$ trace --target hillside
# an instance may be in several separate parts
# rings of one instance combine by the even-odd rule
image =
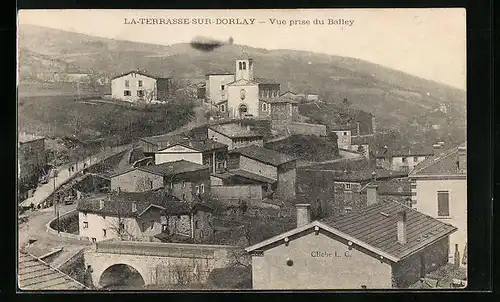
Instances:
[[[298,159],[308,161],[317,162],[335,159],[339,157],[336,136],[329,139],[321,138],[314,135],[292,135],[279,141],[265,143],[265,148],[271,149],[282,153],[290,155]]]
[[[420,78],[358,59],[292,50],[269,50],[247,47],[235,44],[225,45],[210,52],[204,52],[192,49],[188,43],[165,46],[106,39],[41,27],[21,25],[19,42],[23,49],[77,66],[103,71],[111,75],[137,68],[145,69],[151,73],[159,75],[172,75],[180,79],[188,79],[195,82],[203,81],[205,73],[218,72],[231,72],[234,68],[234,59],[238,58],[244,49],[255,61],[255,76],[274,79],[282,84],[282,91],[291,90],[295,92],[318,92],[327,103],[337,103],[345,98],[349,100],[353,109],[360,109],[375,114],[379,128],[401,129],[405,127],[417,117],[424,116],[442,103],[448,104],[454,115],[450,118],[461,121],[465,118],[465,91]],[[24,70],[31,68],[25,66]]]

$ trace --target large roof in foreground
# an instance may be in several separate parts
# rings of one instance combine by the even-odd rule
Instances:
[[[18,271],[18,285],[21,290],[84,290],[89,288],[77,281],[60,271],[52,267],[43,261],[25,252],[21,251],[19,254]]]
[[[376,204],[357,211],[346,214],[333,216],[305,225],[247,248],[248,253],[255,250],[264,250],[282,239],[311,229],[317,226],[328,232],[350,241],[392,261],[396,262],[447,236],[456,231],[456,227],[433,218],[392,200],[382,200]],[[399,211],[406,211],[407,219],[407,244],[400,244],[397,239],[397,220]]]

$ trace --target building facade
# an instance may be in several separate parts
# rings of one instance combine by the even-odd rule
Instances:
[[[396,171],[409,172],[416,166],[423,161],[433,155],[435,151],[430,148],[414,148],[410,147],[408,148],[395,146],[392,148],[385,148],[381,150],[375,152],[375,163],[376,167]]]
[[[191,202],[203,200],[208,200],[210,196],[210,167],[183,160],[173,162],[169,162],[158,165],[140,167],[114,174],[110,176],[112,191],[131,192],[143,192],[163,188],[172,195],[181,200]]]
[[[276,151],[256,146],[247,146],[249,147],[240,148],[232,150],[229,154],[228,167],[229,171],[234,170],[242,170],[276,181],[276,188],[275,195],[285,199],[294,197],[296,192],[295,188],[296,180],[296,160],[290,156],[276,152]]]
[[[169,162],[172,162],[180,160],[184,160],[198,164],[209,166],[211,173],[215,173],[226,168],[228,146],[212,139],[206,139],[202,140],[192,140],[179,142],[168,147],[157,151],[154,157],[157,165]]]
[[[467,163],[466,144],[463,145],[447,150],[420,163],[409,175],[411,182],[412,199],[413,207],[419,211],[444,222],[450,223],[458,228],[458,231],[450,237],[450,257],[454,257],[457,250],[463,258],[467,244]],[[464,261],[461,261],[461,265],[465,265]]]
[[[147,241],[156,241],[174,236],[180,236],[195,242],[205,242],[213,236],[213,231],[211,224],[213,217],[210,208],[201,204],[182,202],[172,197],[167,196],[163,197],[161,191],[138,194],[129,194],[123,193],[112,196],[102,196],[81,200],[78,205],[79,219],[79,235],[83,236],[94,242],[118,238],[122,240]],[[148,195],[155,196],[151,199]]]
[[[456,228],[394,202],[380,202],[361,211],[327,218],[311,222],[311,214],[308,204],[297,204],[297,228],[246,248],[252,258],[252,277],[253,289],[267,290],[272,289],[318,289],[322,290],[337,289],[377,289],[406,288],[427,274],[447,264],[448,237]]]
[[[234,82],[235,78],[235,74],[225,73],[220,74],[206,74],[206,99],[214,104],[222,102],[227,100],[227,84]]]
[[[112,98],[130,102],[148,102],[162,100],[169,94],[169,90],[171,86],[171,79],[152,76],[142,72],[136,71],[130,71],[130,72],[114,77],[111,81],[111,90]]]

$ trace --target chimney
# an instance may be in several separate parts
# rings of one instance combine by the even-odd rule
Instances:
[[[467,156],[466,147],[459,147],[458,150],[458,167],[459,173],[466,173],[467,169]]]
[[[367,193],[366,191],[367,197],[367,206],[370,206],[374,204],[378,203],[378,185],[374,184],[368,184],[367,187]]]
[[[135,201],[133,201],[132,204],[132,213],[135,213],[137,210],[137,206]]]
[[[402,211],[398,212],[397,219],[397,238],[399,243],[402,244],[406,244],[407,240],[407,232],[406,228],[407,218],[407,214],[405,210],[400,210]]]
[[[310,204],[297,204],[295,205],[297,212],[297,227],[299,227],[307,224],[310,223],[311,217],[311,215]]]
[[[455,244],[454,262],[454,268],[457,269],[460,267],[460,253],[458,248],[458,244]]]

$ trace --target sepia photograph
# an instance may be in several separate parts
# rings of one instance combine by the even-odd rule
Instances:
[[[17,21],[17,292],[72,291],[148,291],[389,290],[466,289],[468,284],[467,239],[467,189],[466,12],[465,8],[399,9],[281,9],[213,10],[18,10]]]

